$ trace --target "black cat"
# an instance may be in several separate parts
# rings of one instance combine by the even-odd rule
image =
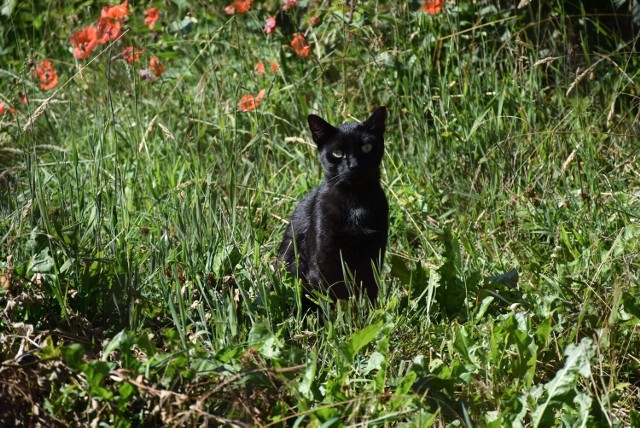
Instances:
[[[334,127],[316,115],[309,115],[308,120],[313,139],[316,144],[325,175],[320,185],[304,197],[295,209],[279,249],[279,254],[289,271],[311,289],[327,291],[333,299],[346,299],[350,294],[345,279],[343,263],[352,275],[355,291],[365,290],[372,301],[376,299],[378,291],[373,268],[380,266],[386,249],[388,232],[388,202],[380,184],[380,165],[383,155],[386,108],[382,105],[364,122],[350,122]],[[303,303],[306,308],[312,306],[305,297]]]

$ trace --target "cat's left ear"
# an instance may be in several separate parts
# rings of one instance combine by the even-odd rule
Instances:
[[[328,137],[332,135],[336,132],[336,128],[331,125],[323,119],[316,115],[312,114],[308,116],[308,122],[312,135],[313,141],[319,146]]]
[[[366,131],[371,133],[380,137],[384,134],[385,128],[385,120],[387,116],[387,110],[385,106],[379,106],[374,112],[366,121],[362,122],[362,126]]]

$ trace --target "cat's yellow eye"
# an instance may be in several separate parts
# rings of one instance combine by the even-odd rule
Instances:
[[[342,150],[338,149],[335,149],[331,151],[331,155],[336,158],[341,158],[344,156],[344,152]]]
[[[371,152],[372,148],[372,145],[369,143],[365,143],[361,148],[361,149],[363,153],[367,153]]]

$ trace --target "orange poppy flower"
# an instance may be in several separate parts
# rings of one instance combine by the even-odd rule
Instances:
[[[312,16],[309,20],[309,24],[312,26],[314,26],[318,24],[320,20],[317,16]]]
[[[144,21],[145,26],[147,24],[152,31],[157,21],[159,18],[159,12],[158,8],[149,8],[144,11],[145,18]]]
[[[34,77],[38,79],[40,83],[40,88],[44,90],[48,90],[52,89],[57,86],[58,76],[50,60],[44,60],[37,64],[33,72]]]
[[[420,10],[429,14],[435,14],[441,11],[444,6],[445,2],[445,0],[425,0],[422,5]]]
[[[125,47],[122,52],[122,55],[123,59],[130,63],[133,63],[139,60],[140,55],[146,50],[144,49],[139,49],[132,47],[134,46],[128,46],[130,47]]]
[[[117,39],[120,35],[122,22],[120,20],[116,20],[104,17],[100,17],[97,22],[98,44],[104,44],[111,40]]]
[[[255,64],[256,73],[260,76],[262,76],[265,72],[265,67],[263,61],[257,61],[259,62]]]
[[[276,30],[276,18],[272,17],[270,17],[266,19],[266,23],[263,31],[267,34],[273,34]]]
[[[125,0],[122,4],[113,6],[104,6],[101,11],[100,17],[98,19],[97,24],[98,40],[100,44],[106,43],[110,40],[115,40],[120,36],[122,22],[130,12],[128,8],[128,0]]]
[[[265,95],[265,91],[264,89],[259,92],[257,96],[250,94],[245,95],[239,100],[238,105],[238,109],[241,111],[251,111],[256,109]]]
[[[156,77],[160,77],[166,70],[166,67],[162,64],[161,64],[159,59],[156,55],[150,59],[150,65],[149,67]]]
[[[17,111],[16,109],[12,107],[8,107],[5,102],[0,102],[0,117],[6,111],[7,111],[13,114],[14,116],[17,115]]]
[[[98,42],[97,31],[95,27],[87,26],[76,32],[71,35],[71,42],[74,48],[74,55],[79,59],[84,59],[88,58],[94,48],[97,46]]]
[[[279,68],[279,65],[277,61],[276,60],[272,60],[271,63],[271,71],[272,73],[276,73]]]
[[[121,19],[126,17],[130,12],[128,8],[128,0],[125,0],[122,4],[113,6],[104,6],[101,12],[101,18]]]
[[[250,8],[251,4],[253,0],[236,0],[224,9],[226,13],[231,15],[235,13],[242,14],[247,12]]]
[[[310,52],[310,48],[307,42],[301,34],[295,33],[292,40],[291,45],[294,50],[298,56],[305,57],[309,57]]]

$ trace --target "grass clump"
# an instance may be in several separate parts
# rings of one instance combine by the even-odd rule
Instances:
[[[0,118],[0,262],[2,286],[0,401],[2,423],[141,425],[212,424],[242,426],[327,425],[447,426],[637,425],[640,302],[638,292],[638,57],[633,40],[585,10],[578,13],[558,1],[516,9],[489,2],[449,4],[433,15],[421,11],[418,1],[400,5],[303,1],[285,10],[278,2],[254,2],[246,13],[226,14],[223,6],[206,2],[159,4],[160,18],[152,30],[144,22],[143,5],[131,4],[120,38],[96,46],[86,60],[74,57],[69,35],[97,22],[105,3],[7,3],[1,18],[0,100],[7,105]],[[307,113],[319,113],[333,123],[362,118],[383,103],[390,111],[382,181],[391,205],[388,257],[380,279],[382,295],[372,307],[362,300],[322,306],[326,317],[301,317],[294,281],[282,276],[274,257],[287,219],[298,199],[319,182],[321,171],[305,125]],[[44,90],[34,67],[48,58],[57,72],[57,86]],[[130,45],[144,50],[137,62],[125,62],[122,50]],[[308,58],[291,46],[295,33],[309,44]],[[266,18],[276,16],[276,33],[264,33]]]

